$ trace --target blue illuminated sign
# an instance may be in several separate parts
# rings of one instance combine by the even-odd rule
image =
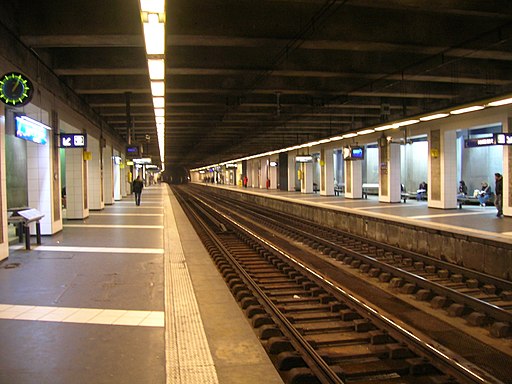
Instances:
[[[85,134],[64,134],[62,133],[58,136],[60,136],[60,147],[63,148],[86,148],[87,144],[87,135]]]
[[[39,144],[47,145],[48,141],[48,131],[51,128],[25,116],[15,116],[15,136],[19,138]]]

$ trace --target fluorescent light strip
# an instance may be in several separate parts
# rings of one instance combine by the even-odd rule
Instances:
[[[438,113],[431,115],[422,117],[418,120],[423,121],[428,121],[442,118],[446,117],[450,115],[449,113]]]
[[[161,97],[165,96],[165,85],[164,81],[151,81],[151,90],[152,94],[154,97],[158,97],[161,96]]]
[[[477,106],[472,106],[459,109],[450,111],[450,114],[454,115],[466,113],[475,111],[480,110],[485,108],[484,106],[476,105]]]
[[[165,0],[140,0],[141,11],[144,12],[161,13],[165,13]]]
[[[419,123],[419,120],[412,119],[414,120],[409,120],[401,122],[394,124],[395,125],[398,127],[410,125],[414,124]]]
[[[143,23],[144,38],[145,38],[146,53],[149,55],[164,55],[165,51],[165,24],[159,22],[159,18],[158,14],[148,14],[148,22]]]
[[[164,97],[153,97],[153,102],[154,108],[165,108],[165,101]]]
[[[363,129],[365,130],[358,131],[357,134],[359,135],[363,135],[375,132],[375,130],[373,129]]]
[[[504,99],[491,102],[486,105],[492,107],[504,105],[511,104],[512,102],[512,98],[506,98],[508,99]]]
[[[164,80],[165,78],[165,64],[163,59],[148,59],[148,66],[150,78],[152,80]]]
[[[387,125],[375,128],[375,131],[382,131],[390,129],[395,129],[399,127],[398,125],[394,124],[389,124],[391,125]]]

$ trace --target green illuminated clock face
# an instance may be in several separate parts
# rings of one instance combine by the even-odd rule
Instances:
[[[13,73],[8,73],[2,76],[0,80],[0,100],[8,105],[17,106],[23,105],[29,102],[33,93],[33,86],[29,79],[25,76],[19,73],[11,72]]]

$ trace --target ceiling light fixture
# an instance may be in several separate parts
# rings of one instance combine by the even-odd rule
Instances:
[[[391,125],[387,125],[378,127],[375,128],[375,131],[382,131],[390,129],[395,129],[399,127],[398,125],[394,124],[389,124]]]
[[[485,108],[484,106],[476,105],[477,106],[472,106],[450,111],[450,114],[455,115],[471,112],[483,109]]]
[[[146,21],[143,22],[144,35],[146,50],[147,55],[163,55],[165,52],[165,25],[162,21],[161,23],[159,14],[153,13],[147,13],[146,16]]]
[[[358,135],[362,135],[369,134],[375,132],[375,129],[365,129],[357,132]]]
[[[153,97],[153,102],[154,108],[165,108],[165,98],[163,97]]]
[[[491,106],[492,107],[505,105],[510,104],[512,103],[512,98],[508,98],[506,99],[505,99],[493,101],[487,104],[487,106]]]
[[[166,16],[165,9],[165,0],[139,0],[140,11],[144,37],[150,82],[155,115],[155,120],[157,124],[157,132],[158,144],[162,169],[164,169],[165,149],[165,145],[164,141],[165,137],[165,52],[166,48],[165,29]]]
[[[148,63],[149,75],[151,80],[164,80],[165,78],[165,64],[163,59],[148,59]]]
[[[439,113],[431,115],[422,117],[418,120],[423,121],[428,121],[443,118],[449,116],[449,113]]]
[[[404,122],[400,122],[393,124],[396,125],[398,129],[398,127],[406,126],[414,124],[419,123],[419,120],[413,119],[412,120],[402,121]]]
[[[154,97],[158,97],[161,96],[161,97],[165,96],[165,85],[164,81],[151,81],[151,90],[152,94]]]

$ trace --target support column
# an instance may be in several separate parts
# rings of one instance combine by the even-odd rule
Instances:
[[[301,163],[301,193],[313,193],[313,163],[309,162],[310,163]]]
[[[88,167],[89,181],[88,185],[89,189],[89,206],[90,210],[102,210],[104,207],[101,172],[101,154],[100,141],[91,136],[88,136],[88,150],[92,155],[92,159],[87,162]]]
[[[87,162],[83,160],[83,151],[78,149],[71,149],[66,151],[66,182],[67,180],[66,191],[67,200],[66,217],[69,219],[83,219],[89,216],[88,200],[87,195],[87,181],[88,177],[87,172]]]
[[[512,180],[512,151],[509,145],[504,145],[503,148],[503,206],[503,212],[504,216],[512,216],[512,188],[510,188],[510,180]],[[512,125],[512,117],[504,121],[503,128],[503,132],[509,133]]]
[[[111,205],[114,203],[113,182],[113,150],[111,146],[107,145],[104,150],[104,166],[103,170],[104,186],[104,199],[105,205]]]
[[[267,180],[269,180],[269,162],[268,158],[262,158],[259,160],[260,168],[260,177],[259,188],[265,189],[267,185]]]
[[[291,153],[288,153],[288,162],[287,166],[288,172],[288,191],[295,191],[296,179],[296,164],[295,155]]]
[[[320,187],[320,195],[330,196],[334,195],[334,174],[333,149],[322,149],[320,153],[320,164],[321,168]]]
[[[345,175],[345,198],[358,199],[362,198],[362,162],[357,160],[351,161],[344,161]]]
[[[120,169],[121,189],[121,194],[122,198],[127,196],[127,181],[126,183],[127,177],[127,171],[126,160],[127,162],[126,156],[122,153],[121,160]]]
[[[121,160],[120,155],[118,151],[114,150],[114,157],[115,161],[113,161],[113,186],[114,190],[113,192],[114,200],[116,201],[120,201],[121,199],[121,172],[120,168]]]
[[[0,261],[8,257],[9,253],[8,229],[7,206],[7,196],[6,192],[7,188],[6,169],[5,162],[6,164],[5,150],[6,146],[5,139],[6,136],[5,131],[5,108],[3,104],[0,107],[0,205],[2,208],[0,211],[0,231],[1,229],[0,238]]]
[[[428,206],[436,208],[447,209],[457,208],[457,186],[458,186],[456,165],[457,163],[456,144],[456,131],[449,131],[443,132],[439,130],[431,130],[429,140],[429,162],[428,185]]]
[[[400,154],[400,144],[389,142],[385,139],[381,139],[379,146],[379,201],[395,203],[401,201],[400,175],[401,171]]]
[[[278,159],[276,158],[269,158],[269,178],[270,182],[269,189],[277,189],[278,187],[279,179],[278,170],[278,166],[271,166],[270,164],[273,162],[278,163]]]

